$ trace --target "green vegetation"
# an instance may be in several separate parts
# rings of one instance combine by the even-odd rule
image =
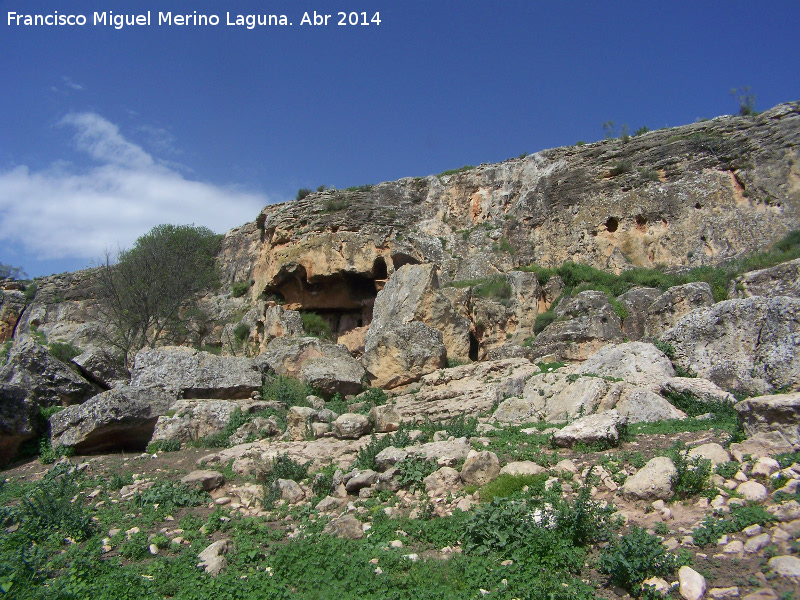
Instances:
[[[297,192],[295,199],[297,201],[304,199],[312,193],[313,193],[311,189],[307,188],[300,188]]]
[[[55,358],[60,361],[69,364],[72,359],[80,355],[83,351],[79,348],[69,343],[61,342],[54,342],[49,344],[48,349],[49,353]]]
[[[137,239],[132,248],[118,252],[115,263],[108,254],[96,273],[95,287],[99,302],[100,316],[110,332],[104,340],[123,351],[126,366],[134,353],[145,346],[153,347],[171,332],[183,332],[188,322],[189,316],[198,312],[197,299],[202,291],[215,287],[219,282],[216,266],[216,258],[222,238],[205,227],[165,225],[159,225]]]
[[[302,312],[301,315],[303,324],[303,328],[306,333],[312,336],[326,339],[330,338],[332,334],[330,326],[326,320],[318,314],[314,312]]]
[[[480,489],[480,499],[485,502],[490,502],[497,498],[507,498],[523,491],[526,487],[532,490],[534,494],[539,495],[544,493],[545,489],[545,483],[549,477],[545,472],[537,475],[519,475],[503,474],[498,477],[487,484]]]
[[[366,184],[358,186],[352,186],[348,187],[345,191],[354,192],[369,192],[374,188],[373,184]]]
[[[241,297],[248,293],[251,286],[252,282],[237,282],[232,285],[231,290],[231,295],[235,298]]]
[[[648,533],[640,527],[633,526],[628,533],[614,542],[603,552],[598,564],[598,571],[609,576],[611,584],[624,588],[636,598],[643,593],[642,582],[651,577],[669,577],[681,566],[688,563],[686,556],[676,556],[668,552],[659,538]]]
[[[366,470],[367,469],[377,470],[377,466],[375,462],[375,457],[383,450],[391,446],[402,448],[411,444],[411,439],[404,427],[401,426],[397,431],[379,438],[373,433],[370,438],[370,442],[359,451],[358,456],[354,464],[354,468]]]
[[[738,105],[738,114],[741,116],[754,116],[758,114],[755,108],[756,95],[752,93],[750,86],[746,86],[741,88],[735,88],[731,89],[730,94],[736,101]]]
[[[500,275],[489,278],[485,278],[455,281],[445,284],[445,287],[451,287],[462,288],[471,287],[473,295],[478,297],[496,300],[501,302],[506,301],[511,297],[512,289],[510,284],[505,276]]]
[[[313,387],[297,379],[287,376],[277,375],[266,380],[261,391],[261,395],[264,400],[272,400],[284,403],[287,407],[298,406],[308,406],[307,396],[312,395],[316,395]]]
[[[174,440],[163,440],[152,442],[146,447],[146,452],[150,454],[154,454],[158,452],[173,452],[181,450],[181,442],[175,438]]]
[[[439,177],[453,175],[471,170],[475,168],[473,165],[465,165],[461,167],[461,168],[443,171],[443,172],[439,174]]]
[[[675,466],[677,472],[672,478],[672,485],[675,498],[683,500],[697,495],[706,491],[716,495],[716,490],[707,490],[707,486],[712,470],[712,464],[710,460],[699,457],[690,458],[687,450],[682,443],[677,443],[668,450],[667,454]]]
[[[244,323],[240,323],[236,325],[233,331],[234,338],[241,343],[245,341],[249,337],[250,333],[250,326]]]
[[[695,544],[699,546],[705,546],[711,544],[716,544],[718,539],[724,535],[741,531],[748,526],[755,524],[764,525],[775,521],[776,517],[767,512],[763,507],[756,505],[751,506],[739,505],[732,505],[729,514],[709,516],[704,519],[701,525],[693,530],[692,537]]]
[[[344,209],[348,207],[348,202],[344,196],[338,193],[333,196],[325,199],[323,204],[324,212],[328,213],[337,212]]]

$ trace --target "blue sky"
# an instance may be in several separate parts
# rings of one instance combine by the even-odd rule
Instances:
[[[520,153],[603,138],[602,122],[612,120],[631,128],[675,126],[737,111],[730,88],[751,86],[758,110],[800,98],[800,2],[626,2],[275,0],[214,2],[207,0],[0,0],[0,262],[22,267],[32,276],[82,268],[100,260],[105,252],[128,246],[158,223],[196,223],[221,232],[255,218],[262,205],[292,199],[298,188],[331,185],[339,188],[440,172],[467,164],[500,161]],[[87,26],[9,26],[8,12],[50,15],[85,14]],[[286,14],[293,26],[253,28],[226,26],[226,14]],[[139,15],[150,10],[151,26],[115,27],[91,24],[95,10]],[[158,26],[159,11],[219,15],[218,26]],[[339,12],[380,13],[380,26],[337,26]],[[300,26],[305,11],[333,15],[327,27]]]

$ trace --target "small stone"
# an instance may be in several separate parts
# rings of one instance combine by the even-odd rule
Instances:
[[[780,464],[774,459],[770,457],[761,457],[756,462],[753,467],[751,474],[755,477],[767,477],[780,470]]]
[[[108,531],[108,535],[109,537],[113,537],[120,533],[121,529],[117,528],[113,528]]]
[[[800,558],[793,556],[785,555],[787,556],[777,556],[772,558],[768,561],[768,565],[772,570],[780,576],[790,579],[800,584]]]
[[[759,535],[763,532],[762,526],[758,524],[753,524],[743,529],[742,531],[746,536],[751,537]]]
[[[742,495],[744,499],[750,502],[762,502],[768,498],[768,492],[765,486],[755,481],[747,481],[740,484],[735,490]]]
[[[645,587],[651,587],[661,594],[668,594],[671,588],[670,584],[663,579],[658,577],[652,577],[643,581],[642,584]]]
[[[712,509],[713,508],[719,508],[725,505],[725,498],[720,495],[717,495],[711,502]]]
[[[725,545],[722,551],[727,554],[738,554],[744,552],[744,545],[742,541],[738,540],[734,540]]]
[[[717,545],[719,546],[723,546],[728,544],[730,540],[729,541],[729,537],[727,534],[722,536],[717,540]]]
[[[792,538],[788,533],[781,528],[775,527],[772,533],[772,540],[775,542],[783,542],[788,541]]]
[[[149,551],[151,555],[157,555],[159,551],[158,547],[154,544],[150,544],[149,547]]]
[[[739,588],[734,586],[735,587],[719,588],[712,588],[708,590],[707,597],[716,600],[725,600],[731,598],[738,598],[740,594],[739,592]]]
[[[750,538],[744,546],[744,551],[747,553],[754,553],[760,550],[770,544],[771,540],[770,534],[765,533]]]
[[[390,541],[390,547],[395,548],[401,548],[405,547],[402,541],[398,539]]]
[[[223,496],[218,498],[214,501],[216,505],[220,506],[228,504],[232,501],[231,500],[228,496]]]
[[[745,482],[749,480],[748,476],[741,470],[735,474],[733,479],[739,482]]]
[[[679,580],[679,590],[681,597],[687,600],[699,600],[704,596],[706,589],[706,581],[703,576],[688,566],[682,566],[679,570],[678,574]]]

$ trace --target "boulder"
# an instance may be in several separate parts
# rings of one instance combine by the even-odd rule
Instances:
[[[360,363],[352,357],[346,346],[313,337],[279,337],[271,341],[259,360],[265,362],[276,374],[298,378],[315,387],[328,396],[338,393],[348,395],[360,392],[365,372]]]
[[[645,323],[645,333],[648,337],[657,338],[663,333],[675,325],[679,319],[694,309],[714,305],[714,298],[710,285],[705,282],[692,282],[686,284],[672,287],[659,296],[648,308]]]
[[[417,381],[424,375],[446,366],[447,350],[443,342],[441,332],[417,321],[412,321],[380,332],[368,337],[362,359],[364,367],[369,374],[371,385],[384,388],[391,388]]]
[[[375,457],[375,463],[379,471],[383,472],[406,459],[408,453],[406,450],[392,446],[390,446],[380,451]]]
[[[676,408],[662,397],[647,389],[639,387],[626,387],[615,406],[618,412],[626,417],[629,423],[650,422],[677,419],[684,419],[688,416],[682,411]]]
[[[470,341],[470,321],[458,315],[452,305],[439,289],[439,282],[435,265],[431,264],[413,265],[409,264],[401,267],[393,273],[382,290],[378,294],[373,307],[373,317],[365,342],[365,353],[372,344],[373,338],[388,330],[413,321],[419,321],[440,332],[449,357],[464,360],[469,359]]]
[[[301,501],[305,498],[305,494],[299,484],[293,480],[283,479],[277,479],[274,484],[280,492],[281,498],[291,504],[295,504]]]
[[[674,370],[668,357],[652,344],[643,342],[631,342],[622,344],[606,346],[595,353],[574,370],[574,374],[592,374],[624,380],[629,383],[656,391],[660,390],[663,381],[674,376]]]
[[[770,297],[775,296],[783,296],[800,297],[800,259],[796,259],[765,269],[748,272],[737,278],[729,290],[729,297],[746,298],[754,296]]]
[[[214,542],[204,549],[198,556],[200,561],[197,566],[204,569],[205,572],[215,577],[224,570],[227,565],[227,561],[225,555],[233,550],[233,544],[232,540],[226,538]]]
[[[198,488],[205,491],[210,492],[224,485],[225,479],[221,473],[211,470],[195,470],[181,478],[180,482],[190,487]]]
[[[642,500],[649,500],[668,499],[672,494],[672,478],[677,475],[677,470],[671,460],[667,457],[660,456],[652,459],[641,469],[631,476],[627,478],[622,488],[622,495]]]
[[[741,423],[747,436],[753,436],[760,433],[778,432],[791,444],[800,445],[800,392],[796,393],[762,396],[745,400],[735,405]]]
[[[257,417],[252,421],[248,422],[239,427],[229,438],[229,444],[233,445],[245,443],[249,439],[259,439],[279,435],[281,431],[277,421],[272,417],[269,418]]]
[[[442,467],[423,479],[423,484],[427,493],[433,497],[440,496],[458,489],[461,485],[461,480],[459,472],[455,469],[451,467]]]
[[[441,466],[453,466],[466,459],[472,449],[466,437],[455,438],[444,441],[431,442],[423,444],[410,446],[405,448],[407,455],[423,458],[430,460],[434,460]]]
[[[401,418],[391,403],[386,405],[376,406],[371,409],[369,413],[369,418],[372,424],[373,431],[380,433],[386,433],[396,431],[399,427],[401,423]]]
[[[23,292],[19,290],[2,289],[0,292],[0,343],[4,342],[13,338],[14,332],[18,322],[27,304],[26,299]]]
[[[196,400],[178,400],[172,404],[167,412],[158,418],[151,441],[167,441],[176,440],[182,443],[200,439],[224,431],[235,410],[242,410],[243,404],[230,400]]]
[[[43,407],[77,404],[97,394],[99,390],[93,385],[81,377],[66,365],[52,356],[47,349],[30,336],[23,336],[21,341],[12,347],[7,362],[0,370],[0,383],[10,384],[27,390],[28,398]]]
[[[397,412],[404,421],[429,419],[440,420],[460,415],[474,416],[492,409],[494,405],[505,398],[521,395],[525,387],[526,379],[540,370],[528,360],[518,358],[478,362],[451,368],[442,369],[421,378],[417,392],[399,395],[392,399]]]
[[[570,448],[580,442],[588,445],[599,443],[615,446],[619,445],[619,429],[627,423],[626,418],[615,410],[609,410],[601,413],[590,415],[581,418],[553,433],[553,442],[556,446]]]
[[[92,453],[121,450],[136,451],[144,450],[153,435],[157,420],[167,412],[175,401],[175,396],[158,387],[147,387],[120,386],[99,394],[79,405],[70,406],[50,417],[52,446],[70,446],[80,453]]]
[[[371,426],[369,418],[365,415],[354,413],[345,413],[337,418],[332,424],[333,430],[337,438],[342,439],[356,439],[369,434],[371,430]]]
[[[461,480],[468,485],[473,485],[482,486],[488,483],[497,477],[500,473],[500,464],[499,459],[495,453],[488,451],[470,453],[473,455],[467,457],[460,474]]]
[[[157,386],[178,391],[186,399],[198,398],[227,400],[248,398],[262,386],[262,374],[255,361],[247,357],[220,356],[186,347],[163,347],[154,349],[144,349],[136,354],[131,372],[131,386]]]
[[[661,291],[656,288],[638,287],[630,290],[619,296],[617,300],[624,306],[628,313],[623,320],[623,334],[628,340],[637,341],[645,336],[645,324],[648,314],[648,310],[652,303],[661,295]]]
[[[39,405],[28,396],[28,391],[16,385],[4,383],[0,383],[0,466],[5,465],[15,456],[21,444],[26,441],[35,437],[38,432],[38,424],[37,417],[39,413]]]
[[[345,484],[345,488],[348,493],[353,493],[357,494],[361,489],[372,486],[378,480],[378,473],[372,470],[367,469],[367,470],[357,472],[347,479]]]
[[[346,514],[330,521],[325,527],[323,532],[340,538],[351,539],[360,539],[364,537],[364,533],[362,523],[351,514]]]
[[[267,346],[273,339],[280,337],[299,337],[303,336],[303,327],[301,314],[297,311],[284,309],[284,307],[279,305],[274,305],[266,309],[263,319],[263,330],[260,334],[260,348],[263,353]]]
[[[130,379],[130,372],[112,355],[104,349],[96,348],[90,348],[72,360],[86,379],[94,383],[103,389],[109,389],[119,384],[127,384]]]
[[[583,361],[608,343],[620,343],[623,338],[621,321],[605,293],[592,290],[588,290],[562,300],[554,311],[556,319],[536,336],[531,345],[534,359],[551,354],[556,360]]]
[[[730,455],[720,444],[714,443],[706,443],[693,448],[688,453],[688,457],[692,459],[697,458],[706,459],[711,461],[713,468],[720,464],[728,463],[731,459]]]
[[[500,473],[501,475],[506,474],[516,476],[525,475],[523,476],[538,475],[547,471],[544,467],[532,461],[515,461],[507,464],[501,468]]]
[[[710,380],[722,388],[754,395],[765,394],[783,388],[790,392],[800,389],[800,299],[787,297],[753,297],[748,299],[723,301],[710,307],[695,310],[683,317],[674,327],[663,334],[660,341],[673,345],[675,353],[673,361],[678,365]]]
[[[309,438],[312,434],[312,424],[317,413],[317,411],[309,407],[292,406],[289,410],[286,416],[288,439],[295,441],[301,441]]]
[[[689,377],[673,377],[664,381],[661,386],[661,392],[664,394],[674,394],[676,395],[687,394],[697,400],[704,402],[726,402],[732,404],[736,402],[736,398],[730,393],[724,390],[709,380],[699,377],[695,378]]]

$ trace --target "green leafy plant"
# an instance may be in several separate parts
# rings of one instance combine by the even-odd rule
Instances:
[[[161,440],[149,443],[146,449],[146,452],[152,454],[159,452],[173,452],[181,450],[181,440],[173,439],[171,440]]]
[[[244,342],[248,338],[250,334],[250,328],[247,324],[243,323],[239,323],[234,329],[233,333],[236,340],[240,342]]]
[[[61,342],[54,342],[49,344],[48,349],[49,353],[55,358],[60,361],[69,364],[72,360],[74,358],[82,354],[82,350],[79,348],[69,343]]]
[[[671,575],[681,566],[688,562],[687,557],[672,555],[659,539],[634,525],[628,533],[612,544],[603,552],[598,563],[598,570],[609,577],[611,584],[624,588],[637,598],[642,594],[642,582],[649,577],[665,577]]]
[[[169,509],[198,506],[208,501],[210,497],[207,492],[189,487],[184,484],[167,481],[156,482],[152,487],[151,487],[136,494],[133,498],[133,503],[139,507],[158,505]]]
[[[706,490],[706,485],[711,475],[712,465],[710,460],[699,457],[688,457],[688,450],[679,441],[667,452],[677,471],[672,478],[672,485],[675,496],[680,499],[685,499],[697,495]]]
[[[423,480],[439,468],[436,462],[419,457],[408,457],[397,464],[396,466],[399,470],[398,480],[401,486],[410,488],[412,490],[422,488]]]
[[[238,298],[243,296],[248,293],[251,286],[250,282],[234,282],[231,288],[231,294],[234,298]]]
[[[318,314],[313,312],[305,312],[301,313],[304,331],[310,335],[327,339],[331,337],[331,331],[330,326],[326,320]]]
[[[264,400],[272,400],[286,404],[287,407],[296,406],[308,406],[307,396],[315,394],[315,390],[306,383],[294,378],[280,375],[266,379],[261,391],[261,395]]]
[[[377,470],[377,466],[375,462],[375,457],[383,450],[391,446],[399,448],[403,448],[411,444],[411,439],[404,427],[402,425],[397,431],[379,438],[373,433],[368,444],[359,450],[358,456],[354,464],[355,468],[364,470],[368,469]]]
[[[692,539],[696,545],[703,546],[714,544],[724,535],[741,531],[747,527],[755,524],[764,525],[775,521],[776,517],[768,512],[762,506],[733,505],[727,515],[711,515],[706,517],[700,526],[694,529],[692,533]]]

